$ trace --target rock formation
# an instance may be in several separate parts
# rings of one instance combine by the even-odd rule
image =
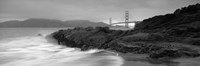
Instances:
[[[150,58],[157,58],[170,57],[174,58],[183,57],[196,57],[200,56],[199,52],[200,38],[200,4],[194,4],[196,5],[191,5],[187,7],[185,7],[181,9],[177,9],[174,13],[165,15],[157,16],[147,19],[136,25],[136,26],[135,30],[125,30],[127,31],[119,30],[111,30],[107,27],[97,27],[95,28],[91,27],[83,28],[77,27],[73,29],[61,30],[58,31],[51,34],[53,38],[55,38],[58,42],[58,44],[63,45],[70,47],[74,47],[79,48],[84,51],[84,50],[93,49],[104,49],[122,53],[129,53],[144,54],[148,54]]]

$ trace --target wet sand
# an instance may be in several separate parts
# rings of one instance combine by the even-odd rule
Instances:
[[[119,57],[120,55],[124,60],[124,62],[122,66],[200,66],[199,60],[200,62],[200,57],[194,58],[179,58],[171,60],[167,59],[157,60],[153,60],[149,58],[148,59],[148,55],[142,54],[125,54],[119,53]]]
[[[124,63],[123,66],[143,66],[145,63],[146,56],[147,57],[149,56],[142,54],[125,54],[119,53],[119,57],[120,56],[124,59]]]
[[[177,63],[175,62],[168,62],[157,60],[153,60],[149,58],[148,59],[148,55],[142,54],[125,54],[119,53],[119,57],[120,56],[124,59],[124,63],[123,66],[177,66]]]

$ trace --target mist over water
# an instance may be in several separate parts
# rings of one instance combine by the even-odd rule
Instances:
[[[93,50],[85,51],[80,51],[80,49],[76,48],[71,48],[64,46],[57,45],[57,42],[51,41],[45,37],[47,35],[60,29],[67,29],[65,28],[0,28],[0,66],[200,66],[199,61],[200,61],[200,57],[196,58],[182,58],[173,60],[174,63],[175,61],[175,64],[171,63],[167,64],[160,64],[148,63],[151,61],[144,61],[140,56],[142,55],[133,55],[132,54],[130,58],[127,58],[131,61],[128,61],[123,58],[123,59],[115,54],[115,53],[107,51],[94,49]],[[38,34],[42,34],[39,37]]]
[[[30,36],[24,36],[12,38],[2,39],[0,41],[0,66],[121,66],[123,63],[123,59],[120,57],[115,55],[111,52],[109,52],[102,50],[97,50],[95,49],[87,51],[80,51],[79,49],[75,48],[71,48],[63,46],[57,45],[47,41],[44,36],[45,35],[41,36],[34,35],[36,36],[32,36],[28,35]],[[44,32],[44,34],[48,34],[46,33]]]

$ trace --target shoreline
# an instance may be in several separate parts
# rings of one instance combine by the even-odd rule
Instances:
[[[149,55],[141,54],[128,54],[118,53],[120,57],[122,57],[124,61],[122,66],[128,66],[137,65],[138,64],[140,66],[140,63],[148,63],[147,60],[146,56],[147,58],[148,56]]]
[[[91,27],[85,28],[78,28],[80,27],[77,28],[64,30],[60,30],[49,35],[51,37],[55,39],[58,43],[58,45],[62,45],[75,48],[79,48],[83,51],[89,50],[92,49],[105,49],[121,53],[126,53],[141,54],[145,54],[152,59],[166,58],[170,57],[170,58],[189,57],[196,57],[200,56],[200,54],[197,50],[192,47],[177,41],[178,42],[172,42],[168,41],[169,37],[166,37],[167,35],[156,33],[136,33],[133,31],[128,30],[128,31],[115,30],[111,30],[107,27],[103,27],[89,28]]]
[[[128,54],[119,53],[119,56],[123,58],[124,61],[122,66],[133,66],[131,65],[140,66],[172,66],[170,65],[175,66],[177,65],[178,66],[178,64],[182,61],[175,61],[173,60],[181,59],[183,58],[172,59],[168,58],[156,59],[148,58],[150,57],[146,54],[136,54],[126,53]]]

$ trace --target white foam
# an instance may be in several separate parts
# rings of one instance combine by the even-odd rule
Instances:
[[[6,40],[1,41],[0,44],[0,66],[95,66],[93,65],[98,66],[99,60],[104,60],[108,59],[110,60],[112,59],[111,63],[113,64],[111,65],[117,66],[122,65],[122,61],[123,61],[120,57],[114,56],[103,56],[95,57],[91,56],[91,54],[99,51],[100,50],[94,49],[95,50],[85,51],[83,52],[74,48],[66,48],[68,47],[63,48],[63,46],[52,44],[46,41],[44,37],[39,36],[37,37],[24,37],[12,39]],[[99,66],[103,66],[102,65],[99,65]],[[106,66],[107,65],[103,65],[104,66]]]

